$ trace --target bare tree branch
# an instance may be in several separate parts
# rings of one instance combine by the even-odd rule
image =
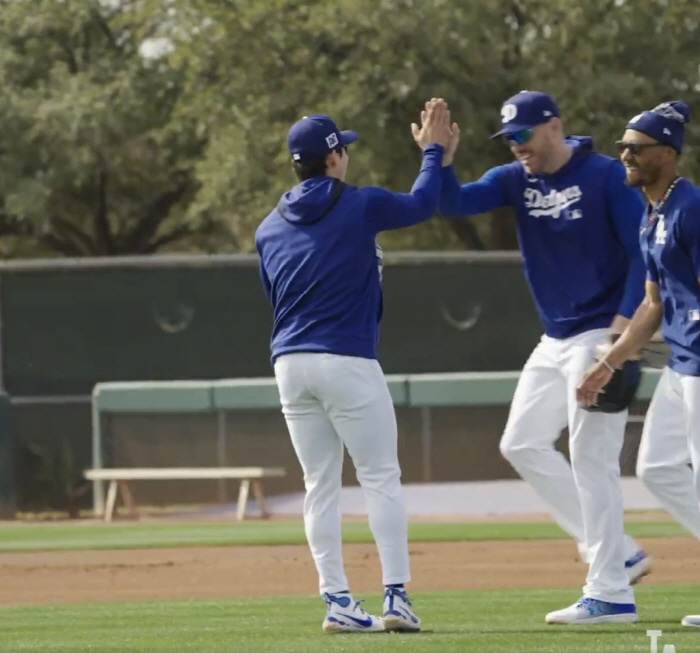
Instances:
[[[95,246],[89,235],[74,224],[59,215],[53,215],[50,219],[50,223],[55,233],[51,236],[62,242],[76,241],[82,246],[84,254],[95,253]]]
[[[455,233],[458,237],[465,245],[466,249],[475,250],[485,250],[486,246],[480,237],[475,227],[471,221],[460,218],[447,218],[448,222]]]
[[[58,238],[53,234],[45,234],[40,237],[39,241],[55,251],[69,257],[78,257],[85,256],[86,252],[82,251],[76,244],[68,240]]]
[[[164,246],[195,234],[196,232],[187,225],[179,225],[172,230],[147,244],[144,250],[138,252],[140,253],[147,254],[155,253],[159,249]]]
[[[163,193],[145,208],[143,217],[136,226],[121,239],[117,248],[122,251],[144,251],[162,223],[168,216],[171,210],[185,195],[190,188],[189,177],[180,180],[172,190]]]

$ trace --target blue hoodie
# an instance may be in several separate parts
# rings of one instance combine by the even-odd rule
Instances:
[[[424,150],[421,170],[409,194],[401,194],[374,187],[357,188],[329,177],[314,178],[304,181],[282,196],[276,208],[265,218],[256,231],[256,247],[260,257],[260,272],[264,290],[272,305],[274,322],[271,343],[272,361],[282,355],[295,352],[321,352],[375,359],[379,328],[383,307],[381,286],[382,256],[375,237],[382,231],[403,228],[428,220],[437,210],[441,183],[442,146],[430,145]]]
[[[479,181],[460,186],[452,166],[444,167],[440,211],[446,216],[458,216],[484,213],[505,205],[513,207],[516,215],[517,229],[526,274],[546,335],[555,338],[567,338],[593,329],[609,327],[616,314],[631,318],[644,294],[645,268],[639,245],[639,232],[644,206],[640,193],[626,185],[624,168],[618,160],[593,152],[592,138],[573,136],[566,140],[574,149],[572,157],[559,171],[550,175],[530,175],[518,161],[489,170]]]

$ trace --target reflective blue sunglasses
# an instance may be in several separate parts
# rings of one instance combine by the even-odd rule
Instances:
[[[524,144],[532,138],[534,133],[532,129],[524,129],[518,131],[511,134],[506,135],[506,139],[509,143],[514,142],[520,145]]]

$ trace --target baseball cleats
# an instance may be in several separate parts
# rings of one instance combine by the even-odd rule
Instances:
[[[625,562],[625,571],[628,577],[630,584],[633,585],[640,581],[645,576],[651,573],[652,563],[652,557],[640,549],[634,556]]]
[[[688,615],[682,619],[681,623],[683,626],[700,628],[700,615]]]
[[[383,610],[384,608],[383,620],[386,631],[391,632],[416,632],[420,631],[420,620],[413,612],[405,589],[394,587],[387,587],[384,595]]]
[[[633,623],[638,621],[638,617],[635,604],[612,603],[591,598],[584,597],[577,603],[567,608],[547,614],[545,620],[547,624],[558,625],[579,625],[609,623]]]
[[[327,633],[358,633],[363,632],[367,633],[384,632],[385,628],[381,619],[366,612],[360,605],[361,601],[355,601],[349,593],[342,593],[334,594],[324,593],[323,598],[327,606],[327,613],[323,623],[323,630]]]

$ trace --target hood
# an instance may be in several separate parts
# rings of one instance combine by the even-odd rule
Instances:
[[[585,159],[582,155],[592,153],[594,150],[592,137],[588,136],[579,136],[573,135],[565,137],[565,142],[573,148],[573,155],[565,165],[553,174],[548,174],[542,173],[530,176],[537,178],[546,178],[550,179],[567,175],[583,163]]]
[[[580,136],[573,135],[565,137],[565,141],[568,145],[572,146],[574,150],[574,154],[586,154],[594,151],[593,138],[589,136]]]
[[[569,161],[553,175],[554,177],[567,175],[582,164],[585,159],[582,155],[588,154],[594,151],[592,137],[588,136],[577,136],[574,135],[565,137],[565,142],[573,148],[573,154]]]
[[[344,185],[338,180],[331,177],[317,177],[300,183],[284,194],[280,199],[277,209],[281,216],[290,223],[303,225],[317,222],[327,214],[336,202]]]

